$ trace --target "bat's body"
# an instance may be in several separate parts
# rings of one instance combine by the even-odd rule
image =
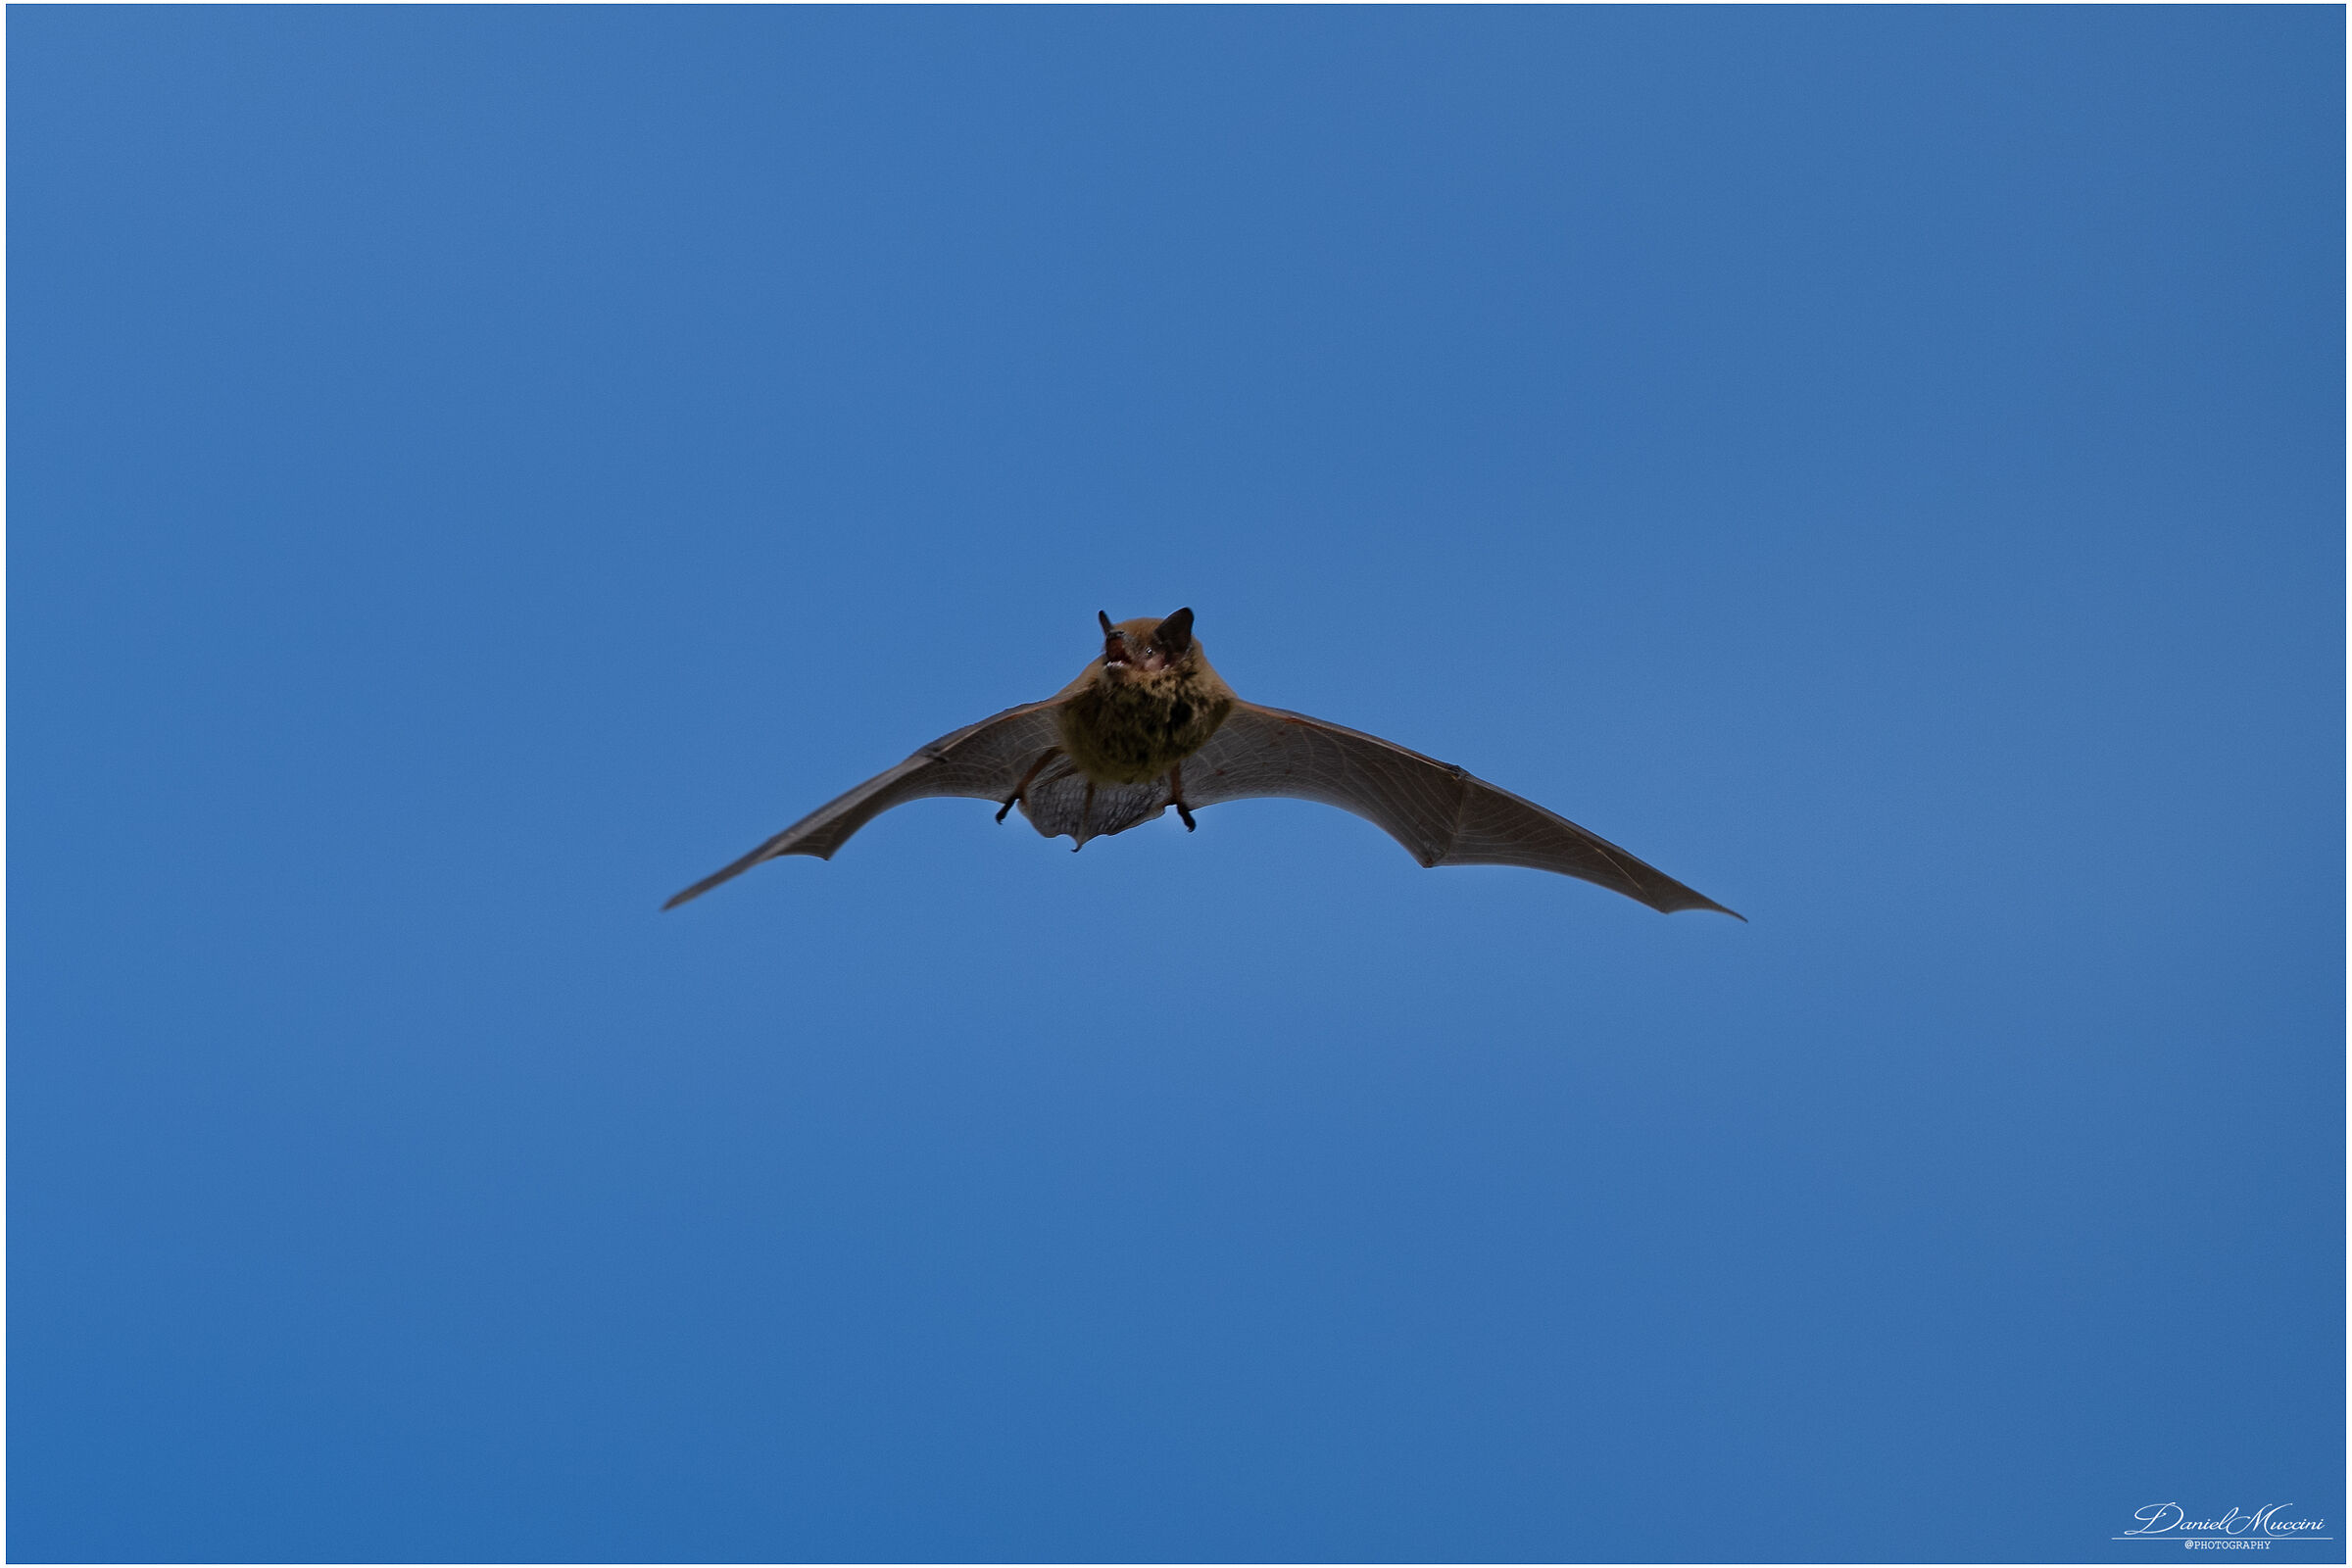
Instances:
[[[1088,778],[1100,784],[1146,784],[1167,775],[1208,741],[1231,712],[1237,699],[1189,636],[1192,614],[1186,610],[1162,623],[1141,618],[1113,626],[1102,615],[1106,645],[1104,654],[1056,697],[1061,749]],[[1162,629],[1182,624],[1185,652],[1172,660],[1154,638]]]
[[[1239,798],[1284,796],[1322,801],[1365,817],[1401,842],[1424,865],[1505,862],[1577,876],[1667,911],[1698,907],[1735,913],[1569,821],[1450,765],[1365,734],[1239,699],[1204,659],[1189,608],[1163,619],[1102,620],[1105,651],[1054,698],[1013,709],[934,742],[668,901],[672,907],[766,859],[797,853],[828,859],[864,821],[895,805],[931,796],[976,797],[1001,802],[1000,822],[1016,805],[1043,836],[1071,836],[1076,844],[1122,831],[1173,808],[1191,830],[1194,808]]]

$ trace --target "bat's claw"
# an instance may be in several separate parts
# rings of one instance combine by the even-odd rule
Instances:
[[[996,822],[1002,824],[1015,805],[1022,801],[1028,788],[1042,770],[1058,753],[1058,747],[1049,747],[1027,770],[1011,795],[1004,801],[996,816]]]
[[[1188,807],[1182,801],[1174,802],[1180,819],[1188,832],[1197,830],[1197,824]]]
[[[1183,798],[1181,762],[1171,767],[1168,780],[1170,793],[1169,804],[1173,806],[1188,832],[1195,831],[1197,826],[1189,807]]]

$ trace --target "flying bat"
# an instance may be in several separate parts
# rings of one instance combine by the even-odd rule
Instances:
[[[828,803],[738,859],[674,896],[662,907],[675,907],[765,860],[793,854],[829,859],[872,816],[910,800],[951,795],[997,802],[999,823],[1016,807],[1043,837],[1070,836],[1077,847],[1175,810],[1189,832],[1199,808],[1250,797],[1293,797],[1330,804],[1367,819],[1403,845],[1422,864],[1507,863],[1582,878],[1666,912],[1703,908],[1744,918],[1563,817],[1448,764],[1379,738],[1311,717],[1240,700],[1207,662],[1189,607],[1161,619],[1138,618],[1115,623],[1099,612],[1104,649],[1069,685],[1051,699],[1015,707],[927,744],[902,762]]]

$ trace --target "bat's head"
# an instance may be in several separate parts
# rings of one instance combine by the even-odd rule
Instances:
[[[1116,679],[1197,667],[1202,662],[1200,645],[1192,634],[1194,612],[1187,607],[1162,619],[1141,617],[1113,624],[1105,612],[1098,612],[1104,638],[1102,669],[1107,677]]]

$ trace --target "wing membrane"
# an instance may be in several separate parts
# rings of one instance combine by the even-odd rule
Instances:
[[[1054,758],[1023,790],[1019,808],[1043,837],[1070,836],[1078,849],[1092,838],[1113,835],[1160,815],[1173,801],[1165,778],[1139,784],[1100,784],[1092,787],[1066,756]]]
[[[1667,912],[1695,908],[1734,912],[1571,821],[1465,771],[1379,738],[1301,714],[1239,702],[1208,744],[1183,764],[1184,798],[1194,807],[1257,796],[1300,798],[1338,807],[1379,825],[1426,866],[1470,863],[1515,864],[1584,879]]]
[[[866,822],[884,810],[915,799],[949,796],[1003,801],[1016,790],[1024,776],[1058,740],[1054,712],[1060,699],[1016,707],[928,744],[902,762],[827,803],[737,860],[674,896],[662,907],[675,907],[765,860],[793,854],[828,858]]]

